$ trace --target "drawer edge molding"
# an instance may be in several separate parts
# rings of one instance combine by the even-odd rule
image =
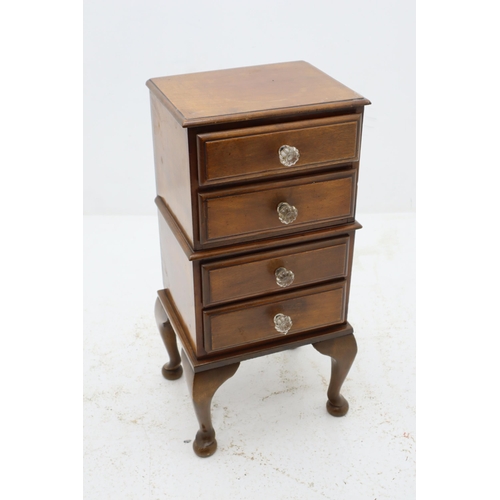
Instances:
[[[273,295],[203,311],[204,346],[208,353],[240,348],[252,344],[261,344],[278,338],[282,340],[284,336],[275,331],[273,320],[275,314],[280,313],[288,314],[287,310],[294,310],[297,321],[297,328],[287,335],[293,336],[344,323],[346,319],[347,291],[347,280],[342,280],[295,291],[291,291],[278,296]],[[318,318],[319,308],[323,309],[321,302],[327,297],[334,298],[336,308],[328,307],[323,310],[332,317]],[[265,328],[258,324],[259,315],[264,317]],[[251,323],[244,322],[247,317],[252,319]],[[301,315],[307,315],[306,322]],[[312,309],[308,308],[311,304],[315,305]],[[212,324],[220,323],[218,328]],[[312,323],[308,326],[309,321],[315,319]],[[339,316],[334,318],[335,314]]]
[[[268,177],[311,172],[315,169],[330,165],[340,166],[359,161],[362,113],[344,115],[253,127],[223,131],[200,133],[197,138],[198,178],[201,186],[208,186],[252,180]],[[209,159],[209,148],[220,146],[225,150],[233,143],[265,140],[278,143],[282,146],[281,142],[292,139],[286,134],[306,134],[311,131],[318,130],[326,133],[328,128],[339,128],[330,134],[342,134],[341,127],[350,127],[354,130],[347,135],[352,135],[352,145],[353,151],[339,156],[325,157],[320,159],[305,161],[300,160],[292,166],[285,166],[279,162],[279,146],[275,146],[276,152],[275,157],[265,154],[263,158],[258,158],[258,154],[252,149],[257,156],[248,165],[248,169],[240,167],[240,163],[249,157],[240,150],[241,144],[235,150],[242,155],[240,161],[236,158],[232,158],[231,164],[237,164],[239,169],[244,171],[222,173],[227,162],[224,155],[217,161]],[[299,136],[294,139],[307,146],[311,149],[309,142]],[[342,141],[342,145],[346,146],[346,142]],[[265,150],[269,149],[263,145]]]
[[[323,240],[317,240],[282,248],[258,252],[248,255],[223,259],[202,263],[201,267],[202,279],[202,300],[204,307],[215,307],[223,304],[265,295],[280,293],[347,277],[352,243],[352,234]],[[291,266],[291,270],[297,272],[294,282],[285,287],[281,287],[277,282],[275,271],[282,266]],[[314,263],[314,256],[320,256],[332,262],[329,268],[324,266],[306,270],[303,266]],[[248,275],[249,288],[239,285],[244,276]],[[229,285],[230,291],[226,291]]]
[[[198,193],[200,229],[200,244],[206,247],[239,243],[255,239],[262,239],[316,229],[330,225],[354,222],[357,185],[357,168],[291,179],[285,185],[281,182],[268,182],[243,187],[213,191],[206,193]],[[299,217],[292,224],[281,224],[276,207],[283,201],[291,203],[298,209]],[[323,200],[319,204],[309,196],[311,190],[317,193],[319,184],[323,184],[322,191]],[[334,184],[338,186],[337,198],[333,197],[331,189]],[[312,204],[307,210],[302,205]],[[334,207],[338,212],[333,214]],[[316,212],[317,217],[312,216]]]

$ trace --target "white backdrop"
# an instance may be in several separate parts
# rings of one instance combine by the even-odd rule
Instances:
[[[306,60],[372,101],[372,105],[366,108],[358,196],[358,212],[386,212],[413,211],[415,207],[415,6],[412,0],[310,0],[306,1],[256,0],[245,2],[234,0],[162,0],[84,0],[84,214],[152,215],[156,213],[153,201],[155,194],[149,99],[145,81],[152,77],[295,60]]]

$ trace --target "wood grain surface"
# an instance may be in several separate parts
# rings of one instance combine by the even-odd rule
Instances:
[[[237,347],[250,343],[276,338],[284,338],[295,334],[345,322],[345,281],[315,287],[309,289],[247,302],[243,304],[205,311],[204,316],[205,344],[207,352]],[[291,317],[294,324],[286,336],[275,330],[274,316],[280,313]]]
[[[225,244],[267,237],[312,229],[328,224],[332,225],[353,220],[356,187],[357,171],[353,169],[348,171],[332,173],[325,175],[289,180],[285,183],[267,183],[253,187],[199,194],[201,211],[200,241],[204,244]],[[296,207],[298,214],[296,221],[290,224],[282,224],[277,213],[277,207],[282,201]]]
[[[203,302],[205,306],[234,301],[269,293],[280,293],[303,286],[343,277],[347,275],[349,250],[353,236],[322,241],[269,252],[262,252],[239,258],[209,263],[202,266]],[[281,266],[294,273],[293,283],[285,288],[280,287],[277,283],[275,272]]]
[[[336,110],[340,108],[359,107],[370,104],[368,100],[305,61],[295,61],[267,65],[263,65],[153,78],[146,83],[148,87],[170,110],[179,122],[185,127],[244,121],[269,116],[280,116],[293,113]]]
[[[305,120],[283,124],[202,134],[198,135],[199,180],[202,185],[256,178],[307,170],[321,165],[352,162],[358,160],[358,136],[361,120],[361,114],[342,116],[323,119]],[[280,164],[278,151],[283,144],[295,147],[300,151],[300,158],[295,165],[288,167]]]

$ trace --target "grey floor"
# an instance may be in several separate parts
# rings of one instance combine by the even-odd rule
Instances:
[[[325,410],[327,382],[329,378],[329,360],[308,346],[242,363],[236,375],[220,388],[213,401],[213,419],[219,445],[216,455],[205,460],[195,456],[191,448],[197,425],[184,378],[171,382],[162,379],[160,369],[166,357],[152,314],[156,290],[162,287],[156,217],[85,217],[84,338],[84,499],[89,499],[305,499],[404,500],[415,497],[415,214],[357,215],[364,227],[357,234],[350,303],[349,319],[355,330],[359,352],[342,391],[350,403],[350,411],[344,418],[333,418]]]

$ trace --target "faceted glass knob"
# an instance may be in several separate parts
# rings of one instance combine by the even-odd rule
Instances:
[[[292,319],[288,316],[283,314],[279,314],[275,315],[274,320],[275,328],[278,332],[286,335],[289,331],[293,325]]]
[[[276,282],[280,287],[285,287],[289,286],[293,283],[294,279],[294,273],[291,271],[283,267],[278,267],[275,272]]]
[[[281,202],[277,207],[277,211],[279,216],[280,221],[284,224],[289,224],[295,221],[298,215],[298,210],[293,206],[285,202]]]
[[[300,154],[298,149],[292,146],[286,145],[282,145],[279,150],[279,159],[281,163],[285,166],[289,167],[295,165],[298,161],[300,157]]]

